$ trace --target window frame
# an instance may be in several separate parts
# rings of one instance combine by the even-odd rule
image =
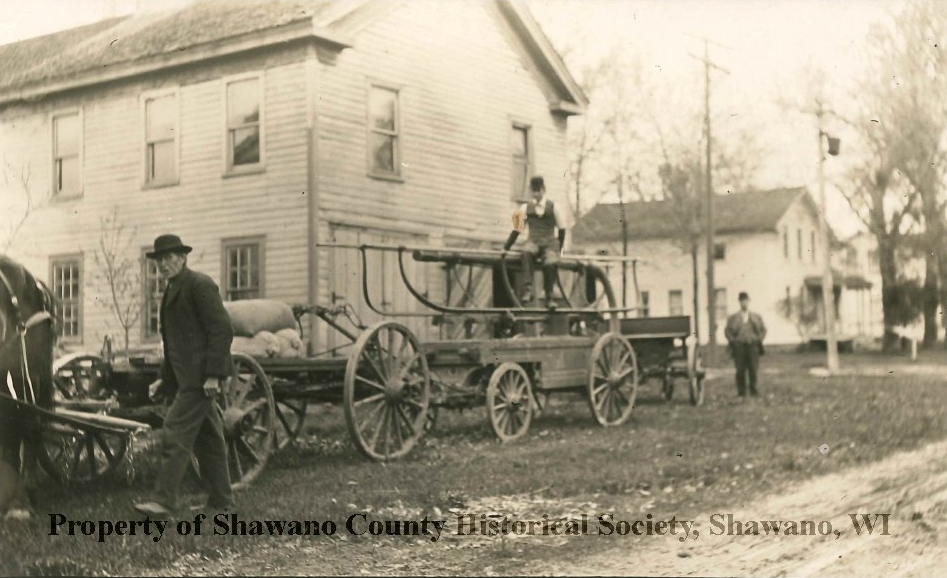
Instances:
[[[720,242],[714,242],[714,261],[726,261],[726,243]]]
[[[788,228],[784,228],[782,232],[783,242],[783,250],[784,258],[788,260],[790,256],[789,243]]]
[[[811,263],[815,264],[817,259],[816,250],[816,234],[815,230],[810,230],[811,259],[810,258]]]
[[[81,107],[65,108],[51,112],[49,116],[50,153],[50,198],[55,201],[60,200],[69,200],[81,198],[84,192],[83,166],[84,162],[84,121],[83,108]],[[76,115],[79,128],[77,157],[78,169],[77,187],[75,191],[64,192],[57,190],[58,185],[57,160],[57,118]]]
[[[521,130],[525,132],[526,153],[525,162],[526,173],[524,181],[523,189],[517,197],[513,192],[512,187],[514,176],[512,170],[513,151],[510,149],[511,171],[509,178],[511,179],[510,184],[511,201],[518,203],[529,202],[530,198],[529,189],[529,180],[535,173],[535,149],[533,135],[533,128],[532,123],[520,119],[512,118],[509,124],[509,128],[507,132],[507,146],[510,147],[510,132],[517,130]]]
[[[398,182],[404,182],[404,176],[402,170],[403,153],[402,149],[403,141],[403,118],[401,97],[403,86],[375,79],[368,79],[366,87],[365,116],[366,142],[365,140],[367,176],[374,179]],[[395,93],[394,130],[376,129],[372,122],[371,99],[374,88]],[[393,158],[393,172],[376,170],[372,146],[374,134],[383,134],[390,137],[394,137]]]
[[[804,261],[803,252],[803,231],[801,227],[797,229],[797,256],[799,261]]]
[[[147,91],[141,94],[140,101],[142,124],[142,189],[159,188],[178,185],[180,181],[180,168],[181,163],[180,144],[181,111],[179,90],[178,86],[159,90]],[[174,177],[170,179],[154,180],[149,180],[149,164],[148,159],[149,145],[147,103],[151,101],[169,96],[173,97],[175,106],[173,147],[174,155]]]
[[[640,318],[649,318],[651,313],[650,290],[645,290],[643,291],[639,291],[638,316]]]
[[[84,257],[83,253],[69,253],[49,255],[49,289],[60,302],[61,306],[64,310],[65,300],[60,297],[60,291],[57,291],[55,271],[57,266],[64,264],[76,264],[79,278],[78,287],[79,294],[76,301],[77,321],[77,334],[69,336],[59,333],[58,338],[64,344],[82,344],[84,331],[84,314],[85,276]],[[64,322],[60,327],[60,332],[64,327]]]
[[[252,235],[237,237],[225,238],[221,240],[221,266],[220,289],[223,300],[229,301],[231,289],[229,285],[229,268],[228,264],[229,250],[236,247],[253,245],[257,245],[258,259],[258,294],[255,298],[265,298],[266,281],[265,276],[266,266],[266,235]]]
[[[221,86],[223,137],[223,154],[224,168],[223,177],[227,177],[264,172],[266,164],[266,129],[265,76],[263,71],[253,71],[245,73],[227,76],[221,78]],[[230,84],[244,81],[254,79],[258,81],[259,97],[259,117],[257,123],[259,134],[259,159],[258,163],[238,165],[233,165],[232,145],[230,135],[231,128],[229,124],[228,103],[228,88]],[[241,127],[250,125],[245,123]]]
[[[161,300],[164,290],[162,289],[158,296],[158,301],[156,304],[156,314],[158,321],[158,326],[154,334],[149,333],[149,305],[151,296],[148,270],[152,265],[157,269],[157,263],[153,260],[147,258],[146,254],[152,250],[151,246],[141,248],[141,257],[142,269],[141,273],[143,302],[142,303],[142,312],[141,337],[143,343],[148,343],[160,341],[161,337],[160,324],[160,316]],[[160,278],[160,271],[157,274],[160,284],[166,286],[167,281]]]
[[[668,291],[668,316],[684,316],[684,301],[683,290],[677,289],[672,289]],[[676,313],[672,311],[673,297],[679,298],[680,304],[680,311]]]

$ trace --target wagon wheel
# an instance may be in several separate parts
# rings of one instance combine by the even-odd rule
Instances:
[[[88,482],[101,477],[121,463],[127,451],[128,439],[126,435],[93,430],[87,430],[69,424],[51,423],[44,426],[37,458],[40,466],[45,473],[54,480],[61,483],[72,482]]]
[[[243,489],[263,470],[274,448],[275,431],[277,427],[274,401],[271,385],[264,371],[253,358],[241,353],[232,353],[234,372],[226,384],[220,397],[220,404],[227,446],[231,480],[235,490]]]
[[[276,445],[276,449],[282,449],[296,440],[304,428],[306,412],[308,407],[308,402],[304,400],[290,399],[280,399],[275,401],[275,416],[279,425],[276,429],[275,433]]]
[[[589,401],[592,413],[598,423],[603,426],[611,426],[623,424],[630,415],[634,405],[638,382],[638,371],[635,353],[628,340],[616,333],[605,334],[596,342],[590,358]]]
[[[492,374],[486,390],[486,399],[488,415],[494,431],[501,441],[508,442],[522,437],[527,431],[531,422],[533,405],[530,381],[524,369],[516,363],[506,362],[496,368]]]
[[[416,337],[404,325],[384,320],[369,327],[358,337],[346,366],[343,394],[346,423],[351,437],[359,451],[368,458],[376,460],[389,460],[399,458],[409,453],[426,431],[431,391],[431,381],[426,357]]]
[[[109,398],[112,393],[107,384],[111,374],[111,365],[99,355],[93,354],[77,354],[58,359],[54,365],[54,374],[53,379],[55,387],[54,396],[57,399],[73,400],[92,399],[100,400]]]

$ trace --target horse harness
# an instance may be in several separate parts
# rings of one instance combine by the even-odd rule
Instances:
[[[0,281],[10,296],[10,300],[15,317],[15,332],[7,337],[7,324],[3,321],[0,348],[1,354],[16,341],[20,344],[21,368],[24,381],[28,387],[32,403],[36,403],[35,391],[30,377],[27,354],[26,335],[31,328],[46,322],[53,322],[53,317],[49,310],[48,299],[44,291],[44,309],[33,314],[27,320],[23,320],[18,298],[14,292],[13,287],[8,277],[0,269]],[[16,393],[11,386],[10,392],[13,398],[17,398]]]

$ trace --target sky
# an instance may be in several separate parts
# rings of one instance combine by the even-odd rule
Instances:
[[[757,183],[762,187],[807,185],[816,193],[817,134],[813,118],[780,105],[780,101],[804,99],[807,91],[807,69],[824,69],[836,99],[843,103],[852,90],[852,79],[864,70],[865,37],[872,22],[883,22],[902,0],[528,0],[529,6],[557,48],[567,53],[567,61],[574,67],[589,64],[617,49],[639,57],[657,83],[682,88],[689,105],[700,106],[703,98],[703,68],[691,55],[704,50],[700,35],[715,41],[710,46],[711,58],[730,72],[712,74],[712,103],[719,132],[726,134],[729,124],[752,128],[764,149]],[[140,10],[164,9],[190,1],[181,0],[0,0],[0,45]],[[831,223],[844,234],[854,232],[856,225],[840,195],[833,191],[832,180],[840,177],[844,161],[826,163],[830,183],[828,213]]]

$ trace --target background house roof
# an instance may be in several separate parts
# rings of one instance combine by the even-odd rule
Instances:
[[[312,19],[333,4],[326,0],[245,0],[238,2],[219,0],[203,0],[178,9],[114,18],[40,37],[0,46],[0,91],[74,78],[108,67],[135,62],[150,57],[183,51],[202,45],[250,33]]]
[[[793,203],[801,197],[814,212],[815,206],[804,187],[796,187],[722,195],[717,195],[715,199],[715,233],[720,234],[745,233],[775,231],[779,221]],[[627,202],[625,208],[628,219],[628,234],[631,239],[666,238],[676,236],[679,231],[672,204],[667,200]],[[622,240],[620,204],[598,204],[579,219],[574,229],[574,239],[576,243],[611,242]]]

